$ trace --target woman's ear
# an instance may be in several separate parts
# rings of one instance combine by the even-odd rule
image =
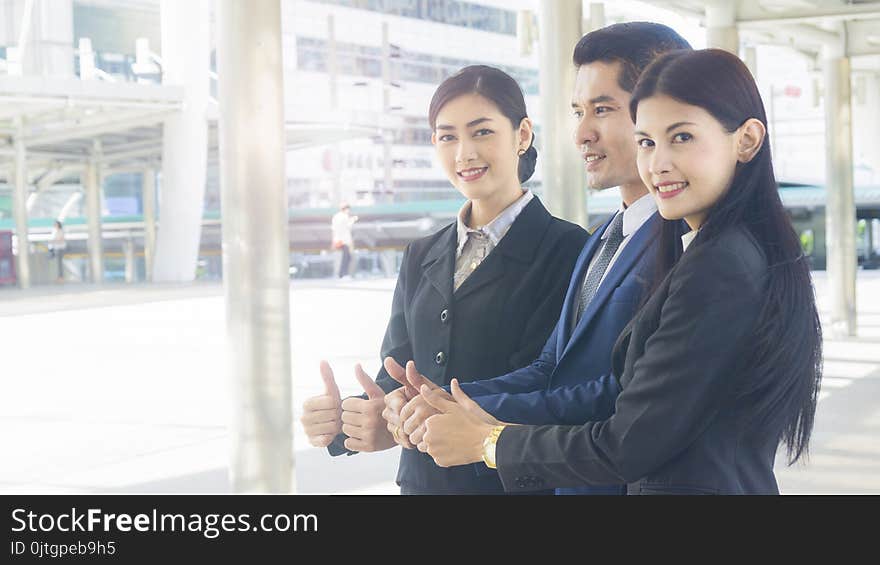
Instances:
[[[759,120],[755,118],[750,118],[739,127],[739,137],[737,147],[737,161],[744,163],[751,161],[758,152],[763,144],[766,133],[766,129],[763,123]]]
[[[431,137],[431,141],[432,145],[436,145],[437,143],[437,136],[436,131],[433,131]]]
[[[531,120],[527,117],[521,120],[518,131],[519,135],[519,144],[518,149],[527,150],[531,144],[533,133],[533,125]]]

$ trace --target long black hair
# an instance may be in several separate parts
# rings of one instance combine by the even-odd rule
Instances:
[[[436,119],[442,107],[455,98],[468,94],[478,94],[495,104],[501,113],[510,120],[514,130],[518,129],[523,119],[527,117],[526,106],[522,91],[516,80],[500,69],[483,65],[472,65],[462,69],[442,82],[433,95],[429,108],[429,121],[432,132],[436,130]],[[528,150],[519,157],[518,176],[520,183],[526,182],[533,174],[536,166],[537,156],[533,134]]]
[[[613,24],[590,32],[581,37],[574,49],[573,60],[575,67],[598,62],[619,64],[617,83],[625,92],[632,93],[641,74],[660,55],[673,51],[692,49],[691,45],[673,29],[665,25],[652,22],[638,21]],[[642,296],[641,307],[648,301],[682,253],[680,238],[688,229],[683,221],[676,224],[658,223],[651,236],[666,241],[659,249],[659,256],[655,258],[655,269],[649,274],[651,278]]]
[[[732,186],[710,210],[693,245],[703,245],[732,225],[746,226],[766,255],[770,273],[764,304],[754,332],[755,349],[749,352],[748,372],[756,377],[738,393],[751,399],[749,429],[758,433],[774,433],[787,447],[790,465],[806,454],[813,425],[822,372],[822,335],[809,268],[798,238],[780,198],[771,160],[769,137],[765,136],[757,154],[749,161],[736,164]],[[706,110],[729,132],[734,132],[751,117],[768,127],[765,110],[755,82],[747,67],[733,54],[716,48],[696,51],[674,51],[661,56],[645,70],[634,90],[629,108],[634,122],[639,102],[652,96],[663,95]],[[679,222],[664,222],[661,248],[672,249],[675,227]]]

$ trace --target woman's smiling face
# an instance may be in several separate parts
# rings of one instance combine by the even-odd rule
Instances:
[[[466,94],[457,97],[445,104],[438,112],[432,138],[439,160],[451,183],[467,198],[472,200],[490,197],[498,191],[509,190],[511,186],[520,186],[517,170],[519,162],[518,150],[527,146],[531,136],[530,122],[525,118],[517,131],[513,128],[509,119],[489,100],[477,94]]]
[[[731,185],[739,155],[739,130],[729,133],[716,118],[701,107],[690,105],[664,95],[657,95],[641,100],[638,105],[635,132],[635,139],[638,147],[637,162],[641,178],[657,201],[659,212],[666,219],[685,219],[693,230],[700,227],[711,209],[721,198]]]

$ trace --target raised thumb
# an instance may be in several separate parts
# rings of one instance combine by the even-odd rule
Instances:
[[[425,377],[417,371],[414,361],[408,361],[406,368],[406,376],[409,384],[417,390],[421,388],[423,385],[432,390],[439,388],[438,386],[429,379]]]
[[[367,375],[360,364],[355,364],[355,376],[363,389],[367,394],[369,399],[383,398],[385,394],[383,389],[376,384],[374,380]]]
[[[463,408],[469,412],[473,413],[476,412],[481,414],[485,414],[485,411],[461,389],[457,379],[453,378],[450,384],[450,387],[453,399]]]
[[[340,392],[335,380],[333,371],[330,365],[325,359],[320,362],[320,371],[322,379],[324,383],[325,394],[334,397],[338,402],[341,398]]]

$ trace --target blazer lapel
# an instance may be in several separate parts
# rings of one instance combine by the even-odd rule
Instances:
[[[507,269],[516,268],[516,264],[527,265],[533,261],[545,232],[550,224],[552,217],[536,196],[523,209],[511,225],[508,231],[495,248],[454,293],[455,299],[460,299],[491,283],[504,275]]]
[[[581,285],[591,260],[601,243],[601,236],[614,217],[613,213],[610,218],[595,231],[588,240],[575,265],[560,315],[561,331],[557,332],[558,337],[557,344],[557,360],[560,359],[571,337],[572,331],[571,321],[578,303]]]
[[[452,304],[454,260],[457,239],[457,233],[454,223],[446,228],[446,232],[442,234],[425,254],[422,262],[423,274],[441,295],[447,304]]]
[[[574,330],[572,337],[568,342],[562,356],[571,349],[573,343],[583,336],[589,326],[592,319],[604,304],[637,262],[642,256],[649,245],[654,234],[654,229],[659,221],[659,213],[656,212],[636,231],[619,255],[601,283],[596,293]]]
[[[493,282],[504,275],[504,258],[493,251],[461,285],[453,294],[456,300],[460,300],[466,296]]]

